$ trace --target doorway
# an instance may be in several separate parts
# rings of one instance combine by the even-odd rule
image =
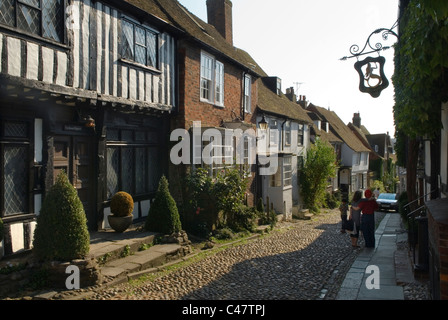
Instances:
[[[67,173],[69,180],[75,188],[82,203],[86,214],[88,228],[92,231],[96,230],[96,224],[97,224],[95,211],[95,189],[93,180],[93,144],[88,137],[64,136],[55,136],[53,144],[53,171],[54,179],[63,170]]]

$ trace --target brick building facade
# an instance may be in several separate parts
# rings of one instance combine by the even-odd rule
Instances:
[[[256,120],[255,113],[257,102],[257,81],[264,73],[248,53],[233,46],[232,23],[232,3],[228,0],[207,0],[208,23],[203,21],[191,13],[177,1],[164,0],[158,2],[174,24],[185,33],[179,40],[177,44],[178,82],[178,108],[171,121],[171,130],[183,128],[192,134],[193,126],[200,126],[202,132],[208,129],[215,129],[223,133],[227,129],[256,130]],[[178,165],[171,164],[169,181],[171,191],[180,208],[181,214],[188,215],[188,211],[181,213],[187,198],[185,182],[181,177],[186,177],[193,168],[200,166],[194,160],[201,157],[201,151],[192,147],[191,154],[191,163]],[[257,197],[257,170],[256,165],[251,165],[249,186],[246,192],[246,204],[254,207]],[[222,147],[222,155],[227,150],[231,149],[235,158],[236,146],[215,142],[215,150]],[[216,174],[216,169],[222,168],[222,164],[213,164],[207,167],[212,175]],[[202,139],[202,149],[209,142]],[[223,162],[229,160],[222,158]]]

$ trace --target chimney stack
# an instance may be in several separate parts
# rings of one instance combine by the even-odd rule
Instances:
[[[229,0],[206,0],[207,7],[208,23],[214,26],[218,32],[222,35],[229,44],[233,46],[233,29],[232,6],[232,2]]]
[[[357,128],[361,128],[361,120],[360,113],[354,113],[353,120],[353,125],[357,127]]]
[[[286,93],[285,96],[293,102],[297,102],[297,97],[294,91],[294,88],[292,87],[286,89]]]

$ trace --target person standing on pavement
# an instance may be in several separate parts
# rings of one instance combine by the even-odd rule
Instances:
[[[359,202],[358,207],[354,207],[355,210],[361,209],[362,214],[361,219],[361,230],[363,233],[366,248],[375,248],[375,217],[374,213],[378,208],[378,204],[373,196],[373,192],[369,189],[365,191],[365,198]]]
[[[345,227],[347,220],[348,211],[348,207],[347,200],[345,199],[343,199],[341,204],[339,207],[339,208],[341,215],[341,233],[346,233]]]
[[[359,238],[360,229],[361,223],[361,209],[359,209],[355,210],[356,206],[357,208],[362,197],[362,192],[360,191],[356,191],[353,196],[351,203],[350,211],[349,220],[352,220],[354,225],[354,229],[352,233],[350,235],[352,246],[355,248],[359,248],[358,242]]]
[[[380,189],[378,188],[377,187],[374,191],[375,198],[378,199],[378,198],[380,194]]]

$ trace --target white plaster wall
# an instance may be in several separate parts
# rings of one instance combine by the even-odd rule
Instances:
[[[345,166],[352,167],[353,163],[353,150],[350,148],[344,143],[341,148],[341,166]]]
[[[145,200],[140,202],[141,206],[142,214],[143,217],[149,216],[148,215],[150,207],[150,200]]]
[[[104,214],[104,220],[103,218],[102,226],[100,226],[104,229],[109,229],[111,228],[108,221],[108,216],[111,214],[110,207],[106,207],[103,212]]]
[[[10,224],[10,228],[12,243],[12,253],[17,253],[25,249],[24,236],[24,231],[23,224],[21,223]]]
[[[21,74],[21,43],[20,39],[11,37],[7,37],[7,46],[8,50],[7,52],[8,70],[8,74],[19,77]]]

